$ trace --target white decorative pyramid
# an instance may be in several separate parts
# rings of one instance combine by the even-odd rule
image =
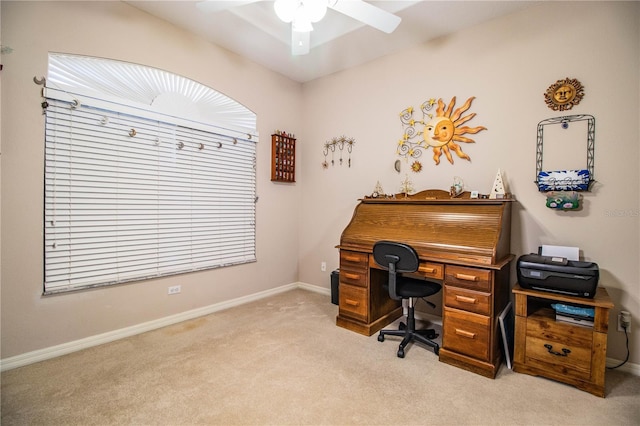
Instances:
[[[384,195],[384,191],[379,181],[378,180],[374,189],[374,193],[378,195]]]
[[[504,198],[506,193],[506,189],[500,169],[499,168],[491,191],[489,197],[491,199]]]

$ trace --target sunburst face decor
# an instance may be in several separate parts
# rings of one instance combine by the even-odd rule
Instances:
[[[574,105],[578,105],[584,95],[584,87],[578,80],[566,77],[564,80],[559,80],[548,88],[544,95],[547,106],[554,111],[564,111],[572,109]]]
[[[436,165],[440,164],[440,159],[443,153],[450,163],[454,165],[452,150],[460,158],[470,161],[470,156],[464,152],[458,143],[475,143],[473,139],[463,136],[467,134],[475,134],[487,128],[483,126],[470,127],[463,125],[475,117],[475,113],[464,115],[469,109],[475,97],[471,97],[460,107],[454,110],[457,97],[453,97],[447,106],[441,98],[437,101],[431,99],[422,104],[423,120],[417,120],[413,119],[413,107],[408,108],[401,113],[401,121],[405,129],[404,137],[399,141],[397,151],[398,155],[414,158],[418,158],[422,153],[422,149],[433,148],[433,159]],[[435,115],[429,112],[437,102],[437,106]],[[416,125],[423,125],[422,130],[416,130]]]

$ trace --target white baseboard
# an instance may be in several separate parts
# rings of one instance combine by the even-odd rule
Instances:
[[[619,371],[628,373],[636,376],[640,376],[640,364],[636,364],[627,362],[623,365],[615,369]],[[607,368],[614,367],[622,363],[622,360],[613,359],[611,358],[606,358],[606,364]]]
[[[62,344],[37,350],[0,360],[0,371],[4,371],[46,360],[110,342],[157,329],[206,315],[258,300],[294,289],[299,288],[324,294],[330,294],[330,290],[308,284],[297,282],[249,295],[169,316],[124,328]]]
[[[121,339],[157,329],[244,304],[298,288],[326,295],[331,295],[331,289],[300,282],[297,282],[250,295],[192,310],[147,322],[78,340],[34,351],[0,360],[0,372],[24,366]],[[640,364],[626,363],[618,369],[640,377]],[[429,320],[441,326],[441,319],[421,312],[422,319]],[[620,364],[621,360],[607,358],[607,368]]]

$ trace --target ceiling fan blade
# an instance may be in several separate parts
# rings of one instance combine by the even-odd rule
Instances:
[[[362,0],[330,0],[328,6],[333,9],[350,17],[375,28],[386,33],[392,33],[401,22],[401,18],[391,13],[370,4]]]
[[[211,0],[204,0],[196,3],[196,7],[203,12],[208,13],[213,13],[222,11],[227,10],[234,7],[242,6],[247,4],[254,3],[262,0],[229,0],[225,1]]]
[[[292,55],[295,56],[305,55],[309,53],[310,47],[310,32],[300,32],[291,30],[291,43]]]

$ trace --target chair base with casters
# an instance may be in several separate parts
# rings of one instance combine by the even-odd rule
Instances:
[[[419,261],[418,256],[414,249],[408,245],[402,243],[387,241],[380,241],[374,244],[373,253],[376,263],[389,271],[389,279],[388,286],[390,298],[398,300],[406,299],[408,303],[407,324],[401,323],[399,330],[381,330],[378,336],[378,341],[383,342],[386,335],[403,337],[397,352],[397,357],[404,358],[405,354],[405,349],[409,343],[416,341],[433,348],[435,354],[439,355],[439,345],[433,341],[438,335],[434,329],[416,330],[415,325],[415,314],[414,299],[427,297],[439,292],[442,288],[439,283],[404,276],[400,273],[409,273],[418,271]],[[430,306],[435,307],[431,302],[425,300]]]
[[[439,345],[432,340],[439,336],[434,329],[426,329],[416,330],[415,325],[415,316],[413,303],[413,299],[409,298],[409,304],[407,318],[407,325],[401,322],[399,329],[395,330],[387,329],[379,331],[378,341],[383,342],[386,335],[404,337],[398,348],[397,355],[400,358],[404,358],[406,345],[415,340],[433,348],[436,355],[439,355]]]

